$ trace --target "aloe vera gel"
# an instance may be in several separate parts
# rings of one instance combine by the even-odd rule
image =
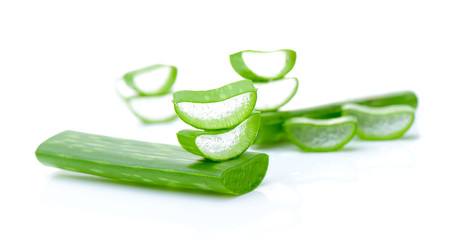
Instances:
[[[251,80],[243,80],[232,83],[219,88],[203,91],[180,91],[174,93],[174,103],[177,114],[183,121],[198,129],[202,129],[205,131],[195,130],[183,130],[177,133],[177,137],[179,142],[184,149],[192,153],[214,161],[224,161],[235,158],[247,150],[256,138],[260,123],[260,112],[253,112],[257,99],[257,91]]]

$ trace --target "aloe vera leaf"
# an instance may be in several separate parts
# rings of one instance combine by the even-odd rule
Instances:
[[[169,122],[177,118],[171,99],[172,99],[172,95],[171,93],[159,96],[136,96],[126,99],[127,104],[132,113],[144,123],[148,123],[149,124],[154,123],[158,123]]]
[[[291,71],[295,64],[296,60],[296,52],[288,49],[281,49],[283,50],[271,51],[260,51],[248,50],[235,53],[230,55],[230,61],[233,68],[238,74],[244,78],[252,80],[255,82],[264,82],[283,78],[287,73]]]
[[[301,149],[305,151],[318,152],[335,151],[340,149],[352,139],[355,133],[357,126],[357,119],[351,116],[345,116],[331,119],[315,119],[300,117],[288,119],[283,125],[284,130],[289,140]]]
[[[48,139],[39,146],[36,151],[36,156],[42,164],[67,170],[90,174],[124,181],[177,188],[193,189],[240,195],[254,190],[262,181],[266,173],[268,165],[268,155],[262,153],[246,152],[237,158],[224,162],[213,162],[187,152],[179,146],[144,142],[103,136],[71,131],[64,131]]]
[[[387,140],[399,138],[410,128],[414,120],[415,109],[408,105],[394,105],[383,107],[372,107],[349,103],[342,106],[342,110],[344,115],[357,117],[357,134],[361,139],[368,140]]]
[[[255,106],[257,97],[256,89],[251,80],[244,80],[232,83],[219,88],[205,91],[192,91],[188,90],[182,91],[178,91],[173,94],[173,101],[175,110],[178,116],[186,123],[198,129],[211,130],[231,128],[243,121],[253,110]]]
[[[257,89],[257,101],[255,109],[259,111],[275,111],[277,110],[289,102],[295,95],[297,91],[298,87],[298,78],[284,78],[275,81],[260,83],[254,83],[254,85]]]
[[[187,151],[214,161],[225,161],[237,157],[247,150],[253,142],[258,132],[260,121],[260,113],[257,112],[252,114],[244,121],[232,129],[228,130],[201,131],[197,130],[183,130],[177,133],[177,137],[180,144]]]
[[[345,104],[350,103],[354,103],[369,106],[373,106],[377,107],[386,106],[397,104],[404,104],[416,108],[418,104],[418,100],[416,94],[410,91],[403,91],[380,95],[365,97],[363,98],[328,104],[320,106],[301,109],[288,111],[266,112],[261,113],[261,122],[259,132],[254,144],[268,144],[280,142],[287,140],[283,130],[282,124],[288,119],[295,117],[303,117],[323,119],[334,118],[342,116],[342,111],[341,107]]]
[[[124,74],[123,78],[126,84],[136,91],[139,95],[144,96],[153,96],[165,94],[169,92],[176,79],[177,73],[177,68],[171,65],[157,64],[129,72]]]

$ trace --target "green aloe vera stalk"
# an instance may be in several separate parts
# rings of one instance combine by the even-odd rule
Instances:
[[[230,55],[230,61],[233,68],[239,75],[247,79],[253,80],[255,82],[264,82],[283,78],[287,73],[291,71],[295,64],[296,60],[296,52],[288,49],[281,49],[283,50],[271,51],[258,51],[248,50],[235,53]]]
[[[257,89],[257,101],[255,109],[259,111],[275,111],[289,102],[293,97],[296,93],[298,88],[298,78],[284,78],[275,81],[260,83],[253,83]]]
[[[281,142],[286,140],[282,125],[286,120],[295,117],[304,117],[320,119],[325,119],[338,117],[342,116],[342,111],[341,107],[345,104],[350,103],[354,103],[369,106],[379,107],[397,104],[404,104],[416,108],[417,106],[418,100],[414,92],[408,91],[401,92],[397,92],[388,94],[372,96],[363,98],[329,104],[320,106],[288,111],[266,112],[261,113],[261,123],[259,132],[254,144],[268,144]]]
[[[214,161],[225,161],[237,157],[247,150],[253,142],[258,132],[260,121],[260,113],[258,112],[252,114],[244,121],[232,129],[228,130],[201,131],[197,130],[183,130],[177,133],[178,140],[182,147],[187,151]]]
[[[143,122],[146,123],[159,123],[168,122],[173,120],[177,118],[173,105],[171,101],[172,97],[171,93],[159,96],[136,96],[126,99],[126,102],[131,112]]]
[[[357,124],[356,118],[349,116],[340,117],[331,119],[315,119],[300,117],[288,119],[283,125],[284,130],[289,140],[301,149],[305,151],[320,152],[335,151],[340,149],[353,138],[356,130]]]
[[[95,135],[71,131],[64,131],[50,138],[41,144],[36,151],[36,156],[42,164],[67,170],[90,174],[124,181],[177,188],[194,189],[239,195],[252,191],[260,184],[264,177],[268,166],[268,155],[261,153],[247,152],[230,161],[222,162],[212,162],[187,152],[178,146],[152,143]]]
[[[178,91],[173,94],[173,101],[175,110],[178,116],[186,123],[198,129],[211,130],[231,128],[235,126],[247,118],[254,108],[256,103],[257,97],[256,89],[251,80],[244,80],[232,83],[219,88],[206,91]]]
[[[126,73],[123,77],[127,85],[136,91],[139,95],[144,96],[152,96],[165,94],[169,92],[176,79],[177,73],[177,69],[175,66],[160,64],[147,67]]]
[[[415,110],[412,106],[406,105],[394,105],[383,107],[372,107],[355,104],[345,104],[342,108],[343,114],[356,117],[358,122],[357,127],[357,134],[361,139],[370,140],[387,140],[399,138],[409,129],[413,122]]]

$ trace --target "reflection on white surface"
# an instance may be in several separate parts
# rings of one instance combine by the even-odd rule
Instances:
[[[41,200],[47,204],[87,210],[105,214],[165,222],[172,224],[181,224],[195,226],[198,221],[204,221],[206,226],[218,229],[220,226],[224,228],[257,223],[271,214],[275,214],[280,211],[295,215],[295,206],[298,206],[298,201],[292,205],[285,205],[292,200],[284,198],[293,194],[283,196],[276,193],[283,187],[278,186],[273,189],[269,186],[265,188],[267,194],[271,193],[271,199],[262,192],[257,190],[242,196],[233,196],[190,190],[183,190],[120,182],[112,180],[86,175],[68,172],[60,172],[53,175],[41,192]],[[290,191],[284,187],[283,193]]]

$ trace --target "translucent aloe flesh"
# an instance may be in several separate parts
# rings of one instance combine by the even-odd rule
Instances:
[[[286,120],[295,117],[303,117],[323,119],[335,118],[342,116],[342,105],[349,103],[354,103],[369,106],[379,107],[397,104],[404,104],[416,108],[418,101],[417,96],[412,91],[404,91],[402,92],[398,92],[387,94],[372,96],[346,101],[328,104],[320,106],[288,111],[266,112],[261,113],[261,122],[259,132],[254,144],[270,144],[284,141],[287,139],[284,133],[282,125]]]
[[[268,155],[261,153],[246,152],[237,158],[224,162],[213,162],[187,152],[178,146],[152,143],[95,135],[71,131],[64,131],[50,138],[41,144],[36,151],[36,156],[42,164],[67,170],[95,175],[123,181],[177,188],[194,189],[239,195],[252,191],[260,184],[264,177],[268,166]]]
[[[139,95],[144,96],[152,96],[165,94],[169,92],[176,79],[177,73],[177,67],[169,65],[158,64],[151,66],[147,67],[126,73],[123,77],[127,85],[136,91]]]
[[[257,91],[251,80],[244,80],[232,83],[219,88],[205,91],[178,91],[173,94],[174,107],[177,114],[184,122],[198,129],[211,130],[231,128],[243,121],[254,109],[257,99]]]
[[[289,102],[295,95],[297,91],[298,87],[298,78],[285,78],[274,81],[262,83],[254,83],[255,87],[258,89],[257,94],[257,101],[255,109],[259,111],[274,111],[280,108]]]
[[[414,120],[415,109],[408,105],[394,105],[383,107],[372,107],[355,104],[345,104],[342,108],[343,114],[356,117],[358,122],[357,127],[357,134],[361,139],[370,140],[387,140],[399,138],[410,128]]]
[[[296,52],[288,49],[281,49],[283,50],[271,51],[260,51],[248,50],[235,53],[230,55],[230,61],[233,68],[239,75],[247,79],[253,80],[255,82],[264,82],[283,78],[287,73],[291,71],[295,64],[296,60]]]
[[[183,130],[177,133],[178,140],[182,147],[189,152],[216,161],[225,161],[237,157],[247,150],[253,142],[258,132],[260,121],[260,113],[253,113],[244,121],[232,129],[228,130],[203,131],[195,130]]]
[[[315,119],[300,117],[288,119],[283,125],[284,130],[289,140],[301,149],[305,151],[322,152],[339,150],[352,139],[355,133],[357,125],[357,121],[354,117],[346,116],[330,119]]]
[[[137,96],[126,99],[127,104],[132,113],[144,123],[159,123],[168,122],[178,118],[174,110],[172,102],[172,94],[166,94],[168,95],[156,96]]]

